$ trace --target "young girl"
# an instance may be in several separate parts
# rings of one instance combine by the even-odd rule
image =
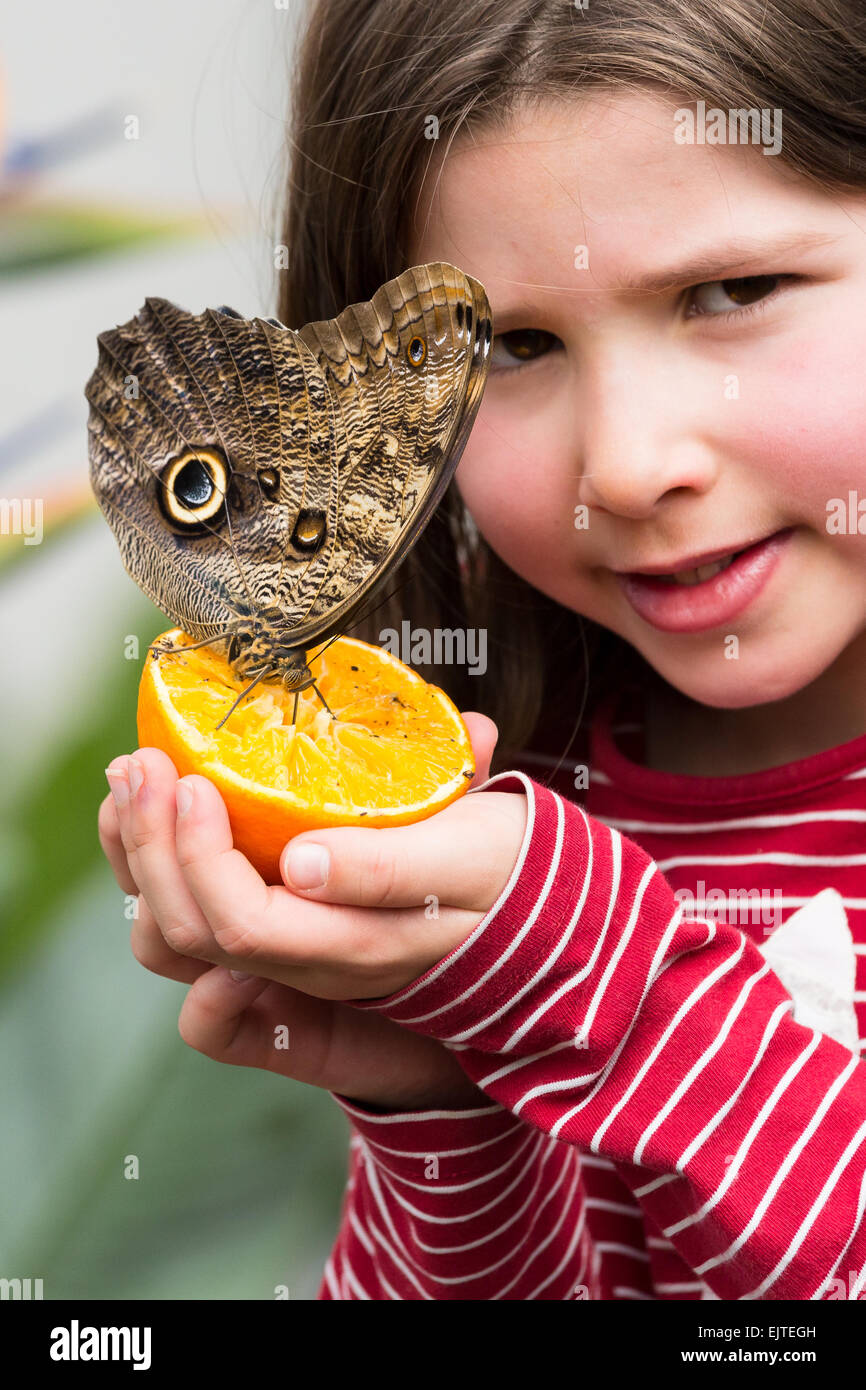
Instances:
[[[232,845],[225,808],[214,788],[150,748],[112,763],[99,829],[123,889],[142,895],[131,946],[147,969],[191,984],[179,1021],[186,1042],[219,1061],[273,1069],[331,1091],[353,1126],[351,1170],[339,1234],[320,1289],[322,1299],[860,1299],[866,1291],[866,1079],[854,1009],[866,1034],[866,736],[866,543],[857,491],[866,436],[866,28],[859,0],[504,0],[317,0],[299,51],[281,320],[295,325],[334,314],[412,264],[448,260],[483,281],[494,307],[495,348],[481,411],[449,496],[400,573],[407,583],[362,636],[400,625],[488,628],[488,674],[425,670],[466,706],[479,766],[473,792],[429,820],[403,829],[306,832],[283,852],[284,888],[267,888]],[[272,1048],[278,1024],[290,1025],[291,1051]],[[497,776],[487,776],[498,730]]]

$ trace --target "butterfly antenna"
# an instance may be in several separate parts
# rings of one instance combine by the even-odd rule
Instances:
[[[258,674],[254,679],[239,695],[230,708],[216,726],[217,729],[221,728],[228,718],[234,711],[246,695],[270,672],[276,669],[273,665],[266,665]]]
[[[390,593],[385,595],[368,613],[362,615],[349,627],[331,637],[319,651],[307,661],[308,666],[324,654],[330,645],[346,632],[350,631],[371,616],[376,611],[406,584],[407,580],[403,580]],[[333,720],[338,719],[330,708],[322,693],[313,681],[311,686]],[[298,697],[296,693],[295,700],[295,705],[292,722],[295,723]]]
[[[392,591],[384,596],[376,605],[367,612],[358,617],[355,622],[345,629],[346,632],[350,632],[362,622],[367,620],[371,616],[397,593],[406,586],[411,576],[408,576],[398,583]]]
[[[366,613],[361,614],[353,623],[332,636],[314,656],[307,661],[308,666],[322,655],[334,641],[352,631],[380,608],[391,598],[404,587],[408,581],[408,577],[396,586],[390,593],[385,595],[375,606]]]

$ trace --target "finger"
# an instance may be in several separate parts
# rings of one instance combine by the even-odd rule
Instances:
[[[101,846],[120,888],[129,895],[137,894],[138,888],[131,874],[126,853],[122,843],[115,799],[110,792],[100,804],[97,821],[98,833]]]
[[[233,847],[231,828],[225,803],[212,783],[202,776],[192,774],[181,779],[177,785],[176,852],[178,865],[186,886],[211,928],[216,948],[224,960],[251,960],[266,955],[265,942],[279,932],[285,933],[288,924],[285,918],[275,921],[273,891],[288,897],[283,889],[272,890],[244,855]]]
[[[260,1068],[344,1095],[362,1097],[364,1104],[380,1104],[389,1109],[419,1109],[425,1104],[421,1096],[444,1097],[448,1107],[468,1107],[483,1103],[483,1095],[470,1081],[451,1053],[431,1038],[408,1032],[377,1014],[361,1013],[349,1006],[310,998],[298,991],[259,980],[238,983],[222,968],[210,968],[188,992],[177,1023],[184,1042],[211,1058],[229,1064]]]
[[[492,906],[514,866],[526,831],[526,798],[520,794],[488,792],[483,797],[467,795],[423,821],[407,826],[388,828],[347,827],[302,833],[292,839],[281,854],[280,869],[287,888],[314,900],[376,908],[395,908],[445,903],[457,908],[485,912]]]
[[[177,805],[176,798],[177,773],[171,760],[157,748],[138,749],[129,761],[129,802],[119,810],[120,829],[132,873],[154,916],[167,945],[175,952],[215,963],[220,958],[210,926],[186,880],[178,862],[176,844]]]
[[[461,713],[470,736],[476,769],[469,788],[480,785],[489,778],[491,758],[499,736],[498,728],[494,721],[482,713],[470,711]]]
[[[215,787],[204,777],[191,775],[179,780],[189,799],[185,810],[177,816],[177,858],[188,884],[213,931],[220,961],[322,998],[356,998],[366,989],[371,997],[392,991],[377,987],[381,979],[403,981],[408,963],[421,962],[420,969],[430,963],[430,933],[418,932],[418,911],[391,913],[384,933],[381,915],[365,909],[322,902],[307,902],[281,885],[268,886],[247,859],[233,847],[226,808]],[[436,920],[437,940],[445,936],[451,945],[464,938],[477,918],[466,924],[469,914],[454,910]],[[221,816],[225,819],[220,830],[212,829]]]
[[[188,1046],[216,1060],[241,1065],[272,1069],[276,1052],[274,1029],[287,1020],[277,1018],[278,1009],[285,1016],[285,987],[254,976],[238,980],[224,967],[208,967],[188,992],[178,1018],[179,1033]],[[269,988],[273,991],[269,999],[269,1009],[253,1008],[257,1001],[263,1000]],[[287,1041],[291,1044],[291,1027]]]
[[[238,982],[223,968],[211,968],[189,990],[177,1023],[184,1042],[206,1055],[229,1064],[256,1067],[339,1093],[363,1095],[368,1103],[381,1103],[394,1109],[394,1102],[409,1086],[414,1096],[426,1089],[441,1093],[444,1085],[462,1092],[461,1102],[478,1099],[479,1094],[447,1051],[432,1039],[405,1032],[385,1018],[333,1002],[310,997],[297,990],[255,978]]]
[[[157,922],[143,896],[139,895],[136,915],[133,921],[130,936],[130,944],[133,955],[138,962],[152,973],[186,983],[192,983],[202,974],[213,968],[210,962],[196,959],[179,954],[168,946]]]

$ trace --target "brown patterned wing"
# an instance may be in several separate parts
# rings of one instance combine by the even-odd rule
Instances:
[[[232,630],[242,617],[278,614],[283,636],[308,645],[341,629],[373,585],[404,557],[443,494],[469,435],[486,379],[492,322],[484,287],[449,264],[415,266],[381,288],[369,303],[351,305],[336,320],[316,322],[295,333],[272,320],[246,319],[228,309],[193,315],[166,300],[149,298],[134,320],[100,335],[98,364],[86,387],[92,487],[117,539],[126,568],[149,597],[181,627],[199,640]]]
[[[431,263],[413,267],[380,288],[370,301],[349,306],[336,319],[309,323],[298,333],[321,367],[332,406],[332,433],[337,463],[337,498],[333,549],[285,594],[282,606],[297,613],[295,636],[303,645],[343,629],[370,589],[403,559],[437,507],[457,466],[477,413],[487,376],[493,330],[491,309],[483,285],[448,263]]]
[[[276,591],[291,542],[290,510],[280,497],[305,496],[308,505],[328,508],[336,483],[329,400],[320,369],[296,333],[222,311],[208,310],[196,317],[166,300],[150,297],[134,320],[99,335],[99,361],[86,386],[91,485],[115,535],[127,570],[154,603],[190,634],[201,639],[232,628],[240,615],[265,608]],[[207,516],[190,516],[180,525],[173,520],[165,480],[178,461],[196,452],[214,466],[214,493]]]

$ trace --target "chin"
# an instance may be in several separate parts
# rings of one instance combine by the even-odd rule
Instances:
[[[645,652],[646,658],[662,678],[688,698],[708,707],[731,710],[770,704],[790,698],[819,678],[832,662],[836,652],[823,663],[812,653],[808,662],[804,661],[802,652],[749,659],[748,650],[741,647],[739,658],[728,660],[722,654],[687,664],[656,662]]]

